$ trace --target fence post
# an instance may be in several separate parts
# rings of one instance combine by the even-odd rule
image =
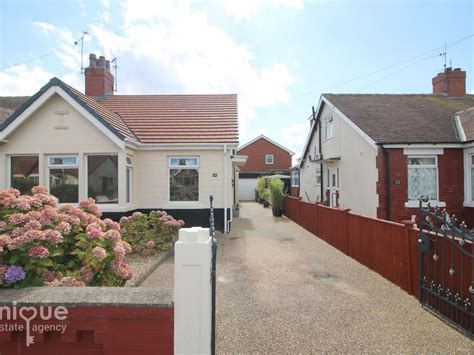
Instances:
[[[212,310],[211,303],[211,241],[208,228],[194,227],[179,229],[179,239],[175,244],[174,305],[174,346],[175,354],[211,354],[211,314]]]
[[[406,290],[409,294],[414,295],[414,291],[412,288],[412,279],[414,270],[412,269],[413,265],[412,264],[410,236],[410,230],[414,228],[415,222],[412,220],[403,220],[402,222],[405,226],[405,242],[401,249],[401,250],[405,249],[404,257],[408,258],[404,261],[405,266],[404,268],[408,277],[408,285]],[[403,287],[403,285],[399,285]]]
[[[349,235],[349,224],[348,220],[349,212],[352,210],[349,208],[345,209],[344,210],[345,215],[344,222],[344,252],[345,254],[350,256],[349,249],[349,245],[348,241]]]

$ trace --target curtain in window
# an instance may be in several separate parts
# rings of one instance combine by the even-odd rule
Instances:
[[[430,200],[437,200],[437,189],[436,172],[436,168],[408,168],[408,200],[418,200],[422,196],[428,196]]]

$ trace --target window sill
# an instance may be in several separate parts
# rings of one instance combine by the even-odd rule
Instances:
[[[428,203],[430,203],[431,207],[446,207],[446,203],[441,201],[431,200],[427,202],[423,202],[421,206],[426,207]],[[407,208],[418,208],[419,206],[419,201],[417,200],[413,200],[415,201],[411,201],[405,202],[404,206]]]
[[[470,202],[472,201],[466,201],[468,202],[464,202],[463,205],[465,207],[473,207],[474,209],[474,201]]]

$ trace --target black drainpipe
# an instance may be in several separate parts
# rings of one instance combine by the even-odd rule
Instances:
[[[315,110],[313,105],[312,108],[313,119],[315,126],[317,123],[318,127],[319,139],[319,153],[322,158],[322,141],[321,124],[321,120],[316,121]],[[321,183],[320,186],[320,202],[321,204],[324,200],[323,192],[324,190],[324,183],[323,176],[324,178],[323,164],[321,159],[320,168]]]
[[[380,145],[384,155],[385,166],[386,188],[387,193],[386,200],[386,218],[387,220],[391,220],[391,179],[390,177],[391,171],[389,152],[389,150],[382,145]]]

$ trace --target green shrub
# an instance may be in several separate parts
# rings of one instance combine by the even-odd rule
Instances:
[[[283,208],[283,200],[284,198],[283,194],[284,182],[279,179],[273,178],[268,181],[269,187],[270,203],[273,209],[279,209]]]
[[[78,207],[66,203],[57,208],[57,197],[48,194],[46,187],[37,186],[32,189],[32,196],[22,195],[15,189],[10,189],[0,192],[0,287],[59,286],[123,286],[132,276],[129,266],[124,260],[125,255],[131,251],[130,245],[121,239],[119,224],[109,219],[100,219],[101,213],[93,199],[87,199],[80,202]]]
[[[179,229],[184,225],[184,221],[175,219],[164,211],[153,211],[148,214],[144,214],[140,212],[135,212],[131,217],[122,217],[120,222],[122,233],[122,238],[130,244],[133,251],[142,255],[151,255],[158,251],[165,251],[169,249],[176,239]]]

